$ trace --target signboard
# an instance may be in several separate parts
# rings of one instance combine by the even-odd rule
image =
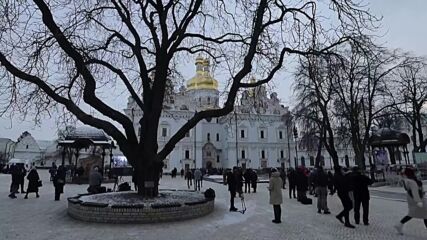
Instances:
[[[389,164],[389,161],[387,151],[381,149],[375,152],[375,163],[378,170],[384,169],[387,164]]]

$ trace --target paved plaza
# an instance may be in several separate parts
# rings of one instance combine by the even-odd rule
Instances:
[[[65,193],[59,202],[54,201],[54,188],[49,180],[47,170],[39,170],[44,185],[41,189],[41,197],[36,199],[33,193],[25,200],[23,195],[18,193],[18,199],[9,199],[8,194],[11,176],[0,174],[0,239],[18,240],[23,239],[39,240],[44,239],[90,240],[101,239],[105,240],[114,239],[171,239],[175,240],[196,239],[200,240],[217,239],[233,239],[237,240],[250,239],[340,239],[415,239],[427,239],[427,232],[421,220],[413,220],[406,224],[403,236],[397,235],[393,226],[407,211],[407,206],[405,202],[379,197],[372,197],[371,204],[370,226],[356,225],[356,229],[347,229],[334,218],[341,208],[336,196],[329,197],[328,202],[332,215],[317,214],[316,204],[305,206],[293,199],[289,199],[286,192],[282,209],[282,224],[272,224],[273,213],[272,208],[268,203],[268,197],[267,184],[258,184],[258,193],[246,194],[246,204],[248,209],[245,214],[228,212],[228,194],[226,186],[216,183],[203,181],[203,189],[210,187],[216,191],[215,209],[213,213],[201,218],[179,222],[152,224],[108,224],[88,223],[75,220],[67,216],[67,197],[86,192],[87,185],[75,185],[69,184],[65,186]],[[186,189],[186,182],[178,176],[173,180],[168,176],[164,176],[161,181],[161,188],[167,188]],[[236,206],[240,208],[240,200],[236,199]]]

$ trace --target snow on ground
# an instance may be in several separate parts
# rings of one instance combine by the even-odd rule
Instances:
[[[180,191],[160,190],[159,196],[155,198],[144,199],[135,192],[134,191],[124,192],[116,192],[100,194],[89,195],[81,196],[79,199],[84,202],[106,203],[110,205],[117,204],[155,204],[163,204],[180,203],[195,202],[204,200],[205,198],[203,194],[198,192],[188,191]]]

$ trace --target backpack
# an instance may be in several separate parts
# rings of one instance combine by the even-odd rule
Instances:
[[[215,197],[215,191],[211,188],[209,188],[205,191],[204,196],[205,194],[205,198],[210,199],[214,199]]]
[[[130,191],[131,189],[131,188],[128,182],[125,182],[123,183],[118,186],[118,190],[119,192],[122,191]]]

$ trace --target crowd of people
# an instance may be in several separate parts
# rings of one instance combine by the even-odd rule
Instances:
[[[363,225],[369,225],[369,205],[370,199],[369,186],[375,181],[366,175],[357,167],[349,169],[338,166],[334,168],[334,173],[324,170],[321,166],[310,170],[302,166],[295,169],[271,168],[269,175],[269,203],[273,206],[274,218],[272,222],[281,224],[281,205],[283,201],[282,193],[288,181],[288,189],[289,199],[293,198],[302,204],[312,204],[312,200],[309,195],[317,198],[317,214],[331,214],[328,204],[328,196],[336,193],[342,205],[342,211],[335,216],[347,228],[355,228],[350,219],[350,214],[353,209],[354,224],[360,224],[362,219]],[[427,202],[422,184],[412,168],[405,168],[401,173],[403,186],[407,194],[408,212],[395,227],[398,233],[402,234],[404,224],[414,218],[423,219],[427,229]],[[256,170],[233,167],[233,169],[223,169],[223,183],[228,186],[228,190],[230,194],[230,204],[229,211],[234,212],[239,210],[235,207],[235,197],[240,197],[243,204],[244,198],[243,193],[257,193],[258,174]],[[39,192],[42,183],[35,166],[26,166],[22,164],[10,164],[9,169],[12,178],[9,197],[14,199],[19,191],[28,198],[29,193],[35,193],[37,198],[40,197]],[[55,200],[59,202],[66,180],[66,169],[61,164],[58,168],[54,162],[49,170],[51,180],[55,190]],[[203,177],[207,172],[203,169],[180,169],[180,176],[186,180],[188,189],[194,186],[194,191],[200,191],[203,186]],[[105,192],[105,187],[101,186],[103,177],[98,166],[93,166],[89,176],[89,183],[88,192],[93,194]],[[176,178],[178,171],[175,167],[171,172],[172,179]],[[28,181],[26,191],[24,190],[25,176]],[[362,217],[360,213],[362,208]]]
[[[273,208],[274,216],[273,223],[281,223],[281,205],[283,202],[282,189],[286,189],[286,179],[288,180],[289,196],[290,199],[295,198],[303,204],[311,204],[311,199],[307,196],[307,192],[317,198],[317,213],[331,214],[327,204],[328,194],[333,196],[336,192],[342,204],[342,211],[336,215],[337,220],[342,223],[345,227],[352,229],[356,227],[350,223],[350,213],[353,209],[353,216],[355,224],[360,224],[361,216],[360,212],[362,207],[362,221],[364,225],[369,225],[369,203],[370,199],[369,186],[375,181],[367,176],[357,167],[349,169],[338,166],[334,168],[334,174],[330,171],[325,171],[321,166],[311,170],[301,166],[296,169],[290,168],[288,170],[272,168],[269,175],[269,184],[268,188],[270,197],[269,201]],[[402,173],[403,181],[402,181],[407,194],[408,212],[395,227],[398,233],[402,234],[403,225],[413,218],[423,219],[427,229],[427,202],[421,181],[416,176],[414,170],[410,168],[406,168]],[[230,211],[238,211],[234,204],[234,200],[237,195],[243,200],[243,183],[245,186],[245,192],[251,193],[247,180],[251,181],[252,186],[255,186],[254,193],[256,188],[256,180],[250,176],[256,176],[256,172],[250,169],[246,170],[236,167],[231,170],[225,172],[224,177],[224,184],[228,185],[228,190],[230,193]]]

